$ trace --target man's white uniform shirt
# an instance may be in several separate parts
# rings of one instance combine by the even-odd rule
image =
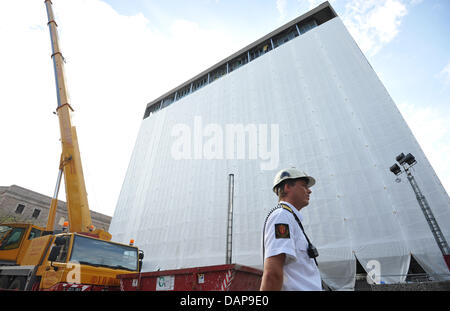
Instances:
[[[274,211],[270,215],[265,226],[264,241],[264,260],[269,257],[284,253],[286,257],[283,269],[284,274],[282,290],[289,291],[321,291],[322,287],[320,273],[314,259],[309,257],[307,253],[308,243],[300,227],[291,212],[283,208],[279,208]],[[280,203],[288,205],[302,222],[303,218],[297,209],[292,204],[282,201]]]

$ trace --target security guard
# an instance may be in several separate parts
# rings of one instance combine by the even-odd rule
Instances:
[[[304,231],[302,224],[302,216],[299,211],[309,204],[309,199],[311,192],[310,187],[315,184],[315,179],[305,173],[294,168],[290,168],[279,171],[274,179],[273,190],[279,197],[279,205],[270,212],[264,225],[263,247],[264,269],[260,290],[291,290],[300,291],[307,290],[322,291],[322,283],[316,260],[318,253],[316,249],[312,244]]]

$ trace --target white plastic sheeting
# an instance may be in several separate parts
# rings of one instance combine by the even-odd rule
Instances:
[[[418,159],[413,172],[445,236],[450,241],[450,219],[449,198],[421,149],[388,93],[339,18],[334,18],[180,100],[143,120],[110,228],[114,240],[126,242],[132,237],[145,252],[144,270],[182,268],[225,263],[228,201],[228,174],[235,174],[232,262],[262,268],[261,252],[262,226],[268,211],[276,205],[277,199],[271,190],[273,177],[280,168],[294,166],[314,176],[317,182],[313,188],[310,205],[302,210],[305,229],[319,251],[318,261],[323,278],[327,284],[336,289],[352,289],[355,283],[356,257],[371,277],[382,283],[404,282],[412,253],[426,271],[439,279],[448,279],[448,270],[405,175],[399,184],[389,170],[399,152],[411,153]],[[228,157],[225,142],[222,159],[207,159],[205,149],[218,139],[217,132],[225,136],[227,125],[255,125],[259,134],[264,131],[262,125],[267,125],[267,140],[258,140],[258,148],[266,142],[268,151],[277,147],[279,159],[274,152],[269,159],[258,149],[256,156],[246,149],[243,158]],[[180,130],[191,130],[191,149],[179,148]],[[174,149],[184,151],[185,158],[177,159]],[[270,168],[270,159],[277,164]],[[272,124],[278,125],[278,133]],[[251,148],[248,139],[245,146]],[[271,133],[278,135],[272,140]]]

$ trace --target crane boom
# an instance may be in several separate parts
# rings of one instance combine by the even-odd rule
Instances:
[[[52,2],[49,0],[45,0],[46,10],[47,8],[48,24],[51,38],[52,54],[51,56],[53,61],[57,93],[57,113],[59,120],[62,149],[60,168],[63,169],[66,194],[66,198],[70,232],[90,232],[92,224],[82,166],[77,136],[76,129],[72,122],[71,115],[73,110],[70,103],[65,76],[64,63],[64,59],[60,49],[57,28],[52,8]],[[110,239],[109,233],[100,230],[103,234],[103,238]],[[52,208],[50,213],[55,213],[56,208]],[[49,216],[49,221],[54,221],[54,217]],[[47,227],[52,227],[54,224],[48,224]]]

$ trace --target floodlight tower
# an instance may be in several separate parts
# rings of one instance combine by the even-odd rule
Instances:
[[[402,166],[404,170],[416,196],[416,198],[429,225],[431,231],[435,239],[437,244],[443,255],[448,268],[450,271],[450,249],[448,244],[435,218],[425,197],[422,193],[414,177],[411,173],[410,168],[417,163],[414,156],[410,152],[405,156],[403,152],[396,157],[396,161]],[[395,164],[389,168],[393,174],[398,175],[402,173],[402,171],[398,164]],[[399,177],[396,181],[400,181]]]

